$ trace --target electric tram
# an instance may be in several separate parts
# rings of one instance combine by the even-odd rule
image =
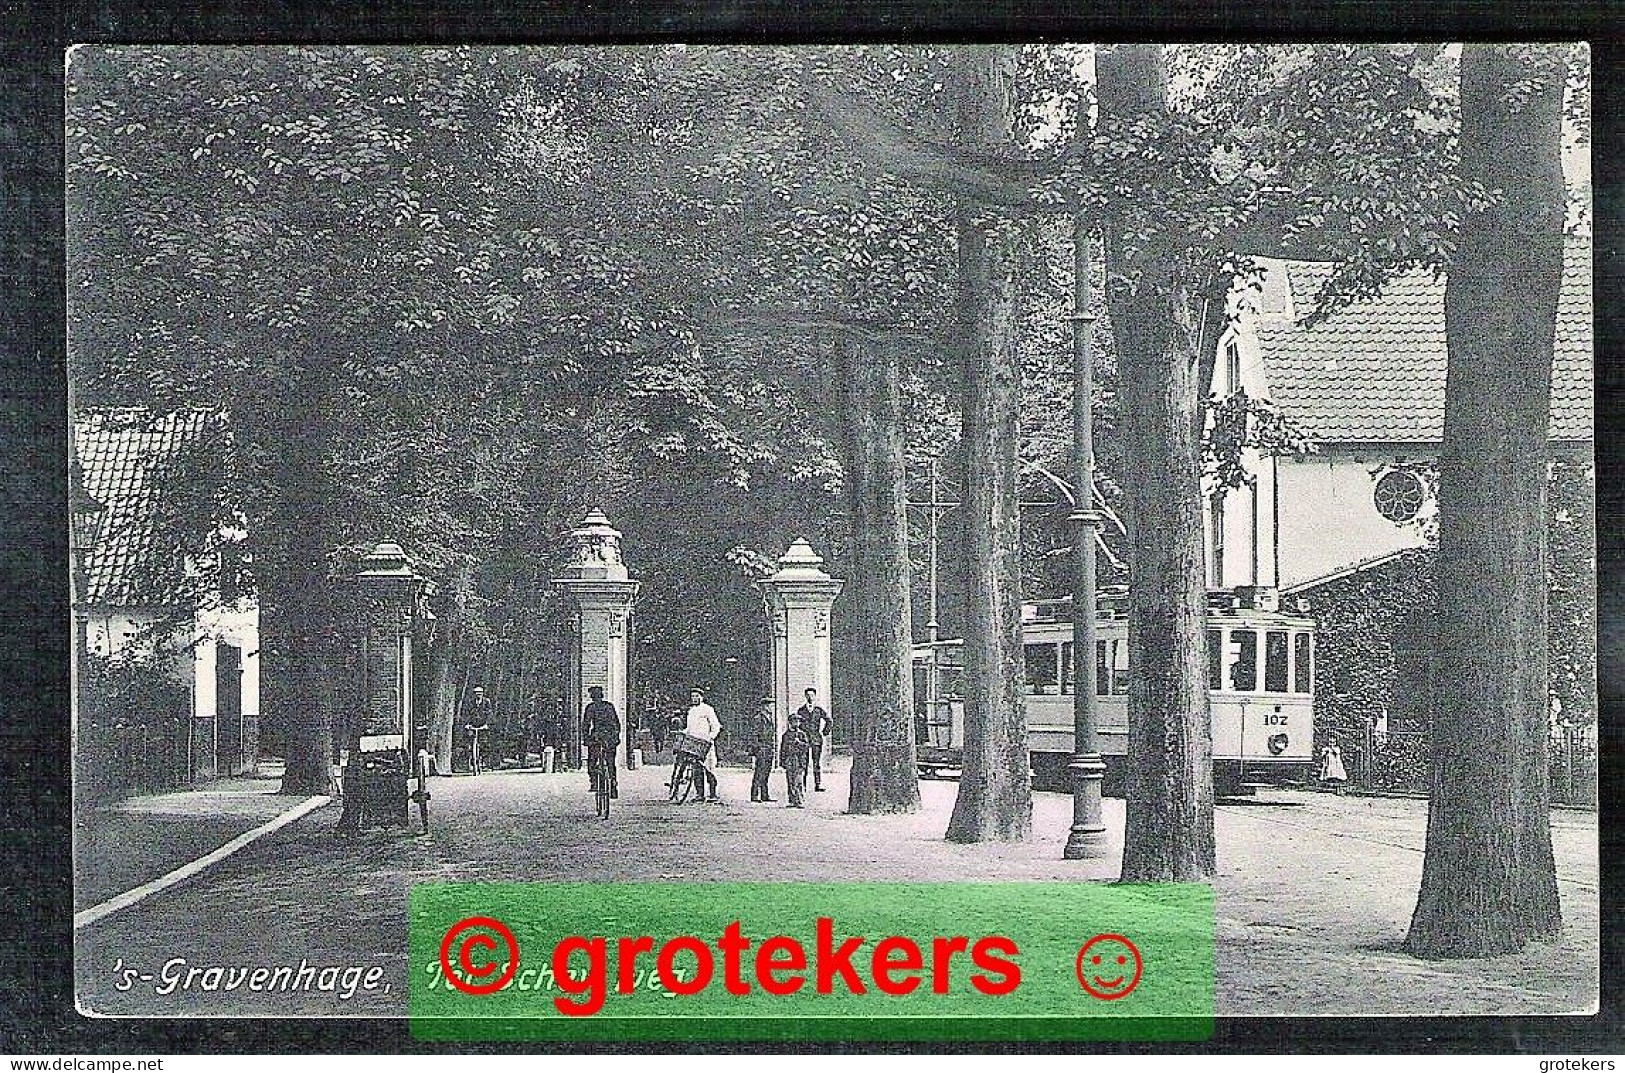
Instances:
[[[1313,760],[1314,622],[1305,615],[1282,612],[1273,589],[1210,592],[1207,622],[1208,689],[1217,793],[1232,793],[1251,783],[1276,782],[1304,773]],[[1077,682],[1070,598],[1026,604],[1023,608],[1026,719],[1035,787],[1069,789],[1068,765],[1074,749],[1073,692]],[[953,778],[961,772],[963,734],[963,641],[949,640],[914,646],[917,752],[921,777]],[[1125,587],[1115,587],[1098,593],[1095,647],[1088,685],[1095,690],[1097,736],[1110,788],[1120,783],[1127,742],[1128,649]]]

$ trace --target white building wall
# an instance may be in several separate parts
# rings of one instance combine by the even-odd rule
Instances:
[[[1377,478],[1396,461],[1397,452],[1393,447],[1367,449],[1330,447],[1303,459],[1280,459],[1278,465],[1281,500],[1280,540],[1281,586],[1288,587],[1366,561],[1406,549],[1426,546],[1422,520],[1401,525],[1384,518],[1376,507],[1373,493]]]
[[[208,608],[199,615],[198,637],[231,644],[243,653],[241,710],[244,717],[258,717],[260,712],[259,671],[260,655],[259,609],[253,601],[245,600],[239,606]],[[209,688],[212,697],[214,686],[214,669],[212,663],[208,669]],[[211,705],[209,715],[218,710]]]
[[[146,636],[150,627],[160,619],[159,613],[135,609],[126,610],[94,611],[88,614],[86,624],[86,639],[88,652],[105,657],[128,652]]]
[[[1203,505],[1208,587],[1233,588],[1240,586],[1276,586],[1276,549],[1277,468],[1275,461],[1249,449],[1243,452],[1244,465],[1254,476],[1254,483],[1226,491],[1223,497],[1222,520],[1222,557],[1216,554],[1216,537],[1220,535],[1215,525],[1213,488],[1209,485],[1205,490]],[[1257,349],[1250,336],[1230,329],[1220,339],[1212,386],[1214,394],[1224,398],[1242,388],[1253,398],[1268,398],[1267,384]]]
[[[235,645],[242,652],[241,711],[245,724],[251,719],[257,723],[260,713],[260,644],[258,607],[253,601],[243,601],[240,606],[211,608],[200,612],[195,623],[171,642],[176,652],[172,669],[175,679],[187,687],[194,726],[194,762],[197,775],[219,774],[215,746],[218,742],[220,702],[217,692],[216,662],[220,643]],[[99,656],[134,655],[138,647],[150,650],[153,642],[152,626],[162,620],[167,613],[143,608],[90,611],[85,620],[85,643],[88,651]]]

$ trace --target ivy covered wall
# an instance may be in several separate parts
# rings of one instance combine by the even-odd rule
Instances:
[[[1408,665],[1419,654],[1404,651],[1407,643],[1416,641],[1435,612],[1437,599],[1431,549],[1415,549],[1368,568],[1300,591],[1317,623],[1316,748],[1335,743],[1346,752],[1364,738],[1367,726],[1377,714],[1388,713],[1391,729],[1399,730],[1412,723],[1427,698],[1415,696]],[[1419,657],[1426,660],[1425,647]]]
[[[1351,778],[1377,788],[1425,791],[1427,780],[1427,732],[1431,719],[1431,648],[1437,596],[1433,547],[1408,550],[1366,568],[1293,593],[1305,599],[1317,624],[1316,749],[1335,742],[1345,756]],[[1596,722],[1596,587],[1594,470],[1588,458],[1554,461],[1549,492],[1549,670],[1554,712],[1566,723],[1585,729]],[[1388,716],[1386,737],[1372,734],[1372,721],[1384,712]]]

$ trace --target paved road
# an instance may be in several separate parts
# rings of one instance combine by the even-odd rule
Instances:
[[[323,809],[241,852],[204,876],[80,931],[76,936],[81,1005],[96,1012],[218,1016],[404,1014],[407,982],[406,893],[413,883],[453,880],[589,880],[1106,879],[1115,876],[1121,849],[1122,801],[1106,801],[1114,857],[1087,864],[1060,860],[1071,803],[1062,795],[1037,796],[1034,841],[1017,846],[958,846],[941,840],[956,788],[947,782],[924,784],[925,811],[901,818],[846,816],[844,776],[834,775],[829,794],[810,794],[808,811],[748,803],[748,771],[723,772],[724,806],[670,806],[663,801],[662,769],[621,772],[621,799],[609,824],[594,821],[583,775],[509,772],[434,781],[435,831],[426,839],[374,832],[349,841],[333,833],[337,809]],[[1563,941],[1513,958],[1426,964],[1397,953],[1419,882],[1426,802],[1281,793],[1270,803],[1219,808],[1217,1009],[1230,1014],[1386,1012],[1532,1013],[1577,1010],[1593,1001],[1597,960],[1596,829],[1590,814],[1560,813],[1556,840],[1568,933]],[[224,976],[195,975],[189,988],[176,959],[187,969],[219,966],[332,968],[305,990],[270,994],[223,990]],[[372,990],[345,984],[375,969]]]

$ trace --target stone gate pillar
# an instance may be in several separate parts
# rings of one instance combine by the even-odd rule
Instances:
[[[821,570],[822,560],[805,539],[796,540],[780,560],[777,572],[760,582],[770,623],[772,640],[772,691],[780,735],[790,715],[801,705],[805,688],[816,688],[820,704],[834,716],[831,694],[830,611],[844,583]]]
[[[627,693],[629,621],[640,583],[630,578],[621,554],[621,534],[600,510],[594,509],[571,531],[567,565],[550,583],[568,594],[572,602],[571,635],[567,657],[564,737],[572,765],[581,763],[580,718],[588,697],[587,690],[594,685],[604,687],[606,699],[616,706],[624,726],[629,718]]]

